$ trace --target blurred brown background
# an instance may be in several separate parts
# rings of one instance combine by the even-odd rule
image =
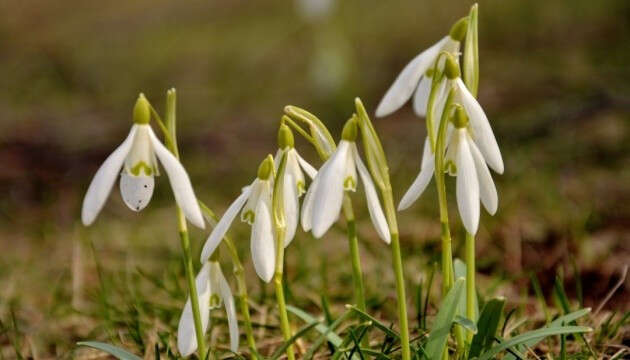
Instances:
[[[275,150],[276,129],[284,104],[303,106],[320,117],[337,137],[341,125],[353,111],[353,97],[360,96],[371,112],[400,70],[417,53],[446,34],[453,22],[467,13],[472,1],[336,1],[324,15],[308,17],[291,1],[121,1],[101,2],[68,1],[5,1],[0,3],[0,226],[0,319],[8,330],[12,313],[22,332],[45,344],[40,353],[64,353],[76,339],[99,335],[100,316],[90,312],[99,295],[98,260],[107,275],[138,267],[150,273],[179,264],[170,190],[165,178],[160,179],[151,205],[139,215],[125,209],[116,187],[94,227],[86,230],[79,225],[80,204],[90,179],[107,155],[122,141],[131,124],[131,108],[140,91],[161,111],[166,89],[177,87],[179,132],[183,160],[199,196],[220,214],[254,174],[259,160]],[[482,215],[477,261],[487,285],[506,280],[518,285],[507,293],[527,296],[528,272],[536,272],[547,294],[557,271],[563,269],[568,291],[575,297],[573,261],[579,269],[586,306],[596,306],[617,280],[630,255],[630,6],[628,0],[479,1],[480,76],[480,99],[493,126],[506,163],[505,175],[494,175],[501,199],[497,216]],[[390,117],[373,120],[388,153],[396,197],[401,197],[419,169],[421,144],[426,128],[408,106]],[[399,215],[409,281],[414,283],[430,261],[439,257],[436,194],[431,186],[413,208]],[[317,270],[321,259],[308,257],[311,248],[330,253],[329,264],[344,263],[345,247],[341,233],[322,244],[300,234],[288,274],[303,280],[299,286],[314,292],[320,282],[301,273],[300,258]],[[369,293],[380,287],[369,278],[386,252],[365,220],[361,228]],[[630,309],[628,280],[607,306],[618,309]],[[75,315],[77,306],[94,321],[83,327],[61,320]],[[298,149],[318,167],[317,158],[306,142],[298,140]],[[328,281],[348,281],[349,268],[328,275]],[[240,240],[243,249],[248,249],[247,229],[243,225]],[[207,233],[193,232],[196,250]],[[461,231],[455,227],[456,252],[460,247]],[[366,207],[358,206],[359,217],[366,219]],[[63,326],[53,336],[50,326]]]

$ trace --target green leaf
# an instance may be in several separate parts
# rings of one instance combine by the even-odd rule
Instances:
[[[100,350],[109,354],[121,360],[142,360],[141,358],[121,348],[105,343],[93,341],[85,341],[83,342],[78,342],[77,345],[80,346],[85,346]]]
[[[460,315],[456,315],[454,321],[454,322],[458,324],[467,330],[475,334],[479,331],[475,323],[471,320],[467,318]]]
[[[273,354],[270,359],[275,360],[282,356],[288,347],[292,345],[296,340],[303,336],[309,331],[318,325],[319,323],[317,320],[306,325],[295,333],[290,339],[282,344],[282,346],[277,349]]]
[[[494,298],[487,302],[482,311],[477,324],[479,331],[473,338],[470,347],[468,359],[471,359],[478,356],[483,351],[487,351],[492,346],[501,318],[505,304],[505,300],[502,296],[498,298]]]
[[[458,258],[456,258],[453,263],[454,275],[456,279],[460,277],[466,279],[467,268],[465,262]],[[466,314],[466,301],[461,301],[460,304],[458,314],[465,316]],[[475,319],[470,320],[476,321],[478,318],[478,314],[479,314],[477,298],[475,296],[474,301],[475,315]]]
[[[529,341],[535,339],[543,339],[548,336],[576,333],[583,333],[592,331],[592,329],[588,327],[578,326],[561,326],[563,327],[543,328],[525,333],[514,337],[492,348],[488,351],[482,354],[477,360],[487,360],[492,359],[499,353],[509,348],[515,347],[522,344],[525,344]]]
[[[337,347],[340,346],[343,340],[333,331],[334,327],[333,328],[332,324],[330,328],[318,322],[319,321],[312,316],[304,311],[296,307],[287,304],[287,310],[303,320],[308,323],[317,322],[318,323],[315,327],[316,330],[322,334],[325,335],[327,340]]]
[[[426,355],[429,360],[441,359],[447,340],[452,325],[454,321],[459,304],[463,298],[464,284],[465,280],[463,278],[459,278],[444,298],[437,315],[425,347],[425,351]]]
[[[315,352],[323,343],[327,340],[332,343],[336,347],[338,347],[342,341],[333,331],[343,322],[350,318],[351,312],[348,310],[328,326],[325,331],[322,332],[319,327],[316,327],[316,330],[320,331],[322,334],[313,344],[309,350],[304,355],[303,359],[308,360],[312,358]],[[334,337],[339,338],[339,344],[335,344],[330,340]]]
[[[347,307],[358,314],[364,319],[368,321],[371,321],[373,325],[377,328],[381,330],[386,334],[400,341],[400,335],[383,323],[370,315],[353,306],[347,306]]]

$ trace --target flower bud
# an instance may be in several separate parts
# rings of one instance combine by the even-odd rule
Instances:
[[[278,145],[280,149],[291,148],[295,147],[294,146],[294,137],[292,132],[290,128],[286,124],[282,123],[279,128],[278,133]]]
[[[461,73],[460,70],[459,65],[453,56],[449,54],[449,55],[446,56],[445,63],[444,71],[448,79],[452,80],[456,78],[460,77]]]
[[[134,123],[139,124],[148,124],[150,121],[151,113],[150,109],[150,105],[144,94],[140,93],[133,110],[133,119]]]
[[[463,107],[459,105],[455,107],[455,110],[454,115],[452,119],[452,122],[454,126],[458,129],[468,126],[469,119]]]
[[[354,142],[356,139],[358,131],[357,124],[357,123],[354,116],[346,122],[342,131],[342,140],[350,141]]]
[[[460,19],[456,22],[453,25],[450,30],[449,35],[453,40],[460,41],[464,40],[465,37],[467,32],[468,22],[468,18],[467,16]]]
[[[261,163],[258,169],[257,177],[261,180],[268,180],[272,173],[273,169],[273,159],[271,156],[267,156]]]

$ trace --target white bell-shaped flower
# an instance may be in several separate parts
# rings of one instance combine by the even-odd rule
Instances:
[[[304,171],[311,180],[316,176],[317,170],[301,157],[294,147],[294,139],[291,130],[287,125],[283,124],[280,128],[278,136],[279,148],[274,158],[274,166],[277,173],[282,157],[286,155],[286,166],[284,174],[283,205],[286,221],[286,232],[284,240],[284,247],[288,246],[295,236],[299,218],[299,199],[306,191],[306,185]]]
[[[184,168],[175,156],[162,144],[153,131],[149,124],[150,116],[150,106],[145,97],[141,94],[134,108],[134,123],[129,134],[125,140],[105,161],[97,171],[86,193],[82,207],[82,221],[86,226],[92,224],[104,205],[119,174],[120,174],[120,191],[125,204],[134,211],[139,211],[146,207],[151,199],[154,188],[154,176],[159,175],[157,160],[161,162],[169,179],[175,199],[189,221],[203,230],[205,226],[201,212],[189,178]]]
[[[250,246],[254,267],[259,277],[266,282],[270,281],[274,275],[275,253],[274,229],[272,215],[273,167],[273,161],[269,156],[260,165],[257,178],[250,185],[243,188],[241,195],[230,205],[209,236],[202,250],[201,257],[201,263],[207,261],[220,243],[240,210],[242,221],[252,225],[250,241]]]
[[[444,51],[454,54],[459,54],[460,44],[465,35],[467,23],[467,18],[462,18],[453,25],[449,34],[433,45],[418,55],[410,62],[405,67],[388,90],[379,104],[375,113],[376,117],[384,117],[394,112],[404,105],[412,96],[416,92],[413,103],[415,112],[420,116],[425,116],[427,103],[431,87],[432,79],[432,74],[431,70],[439,56],[440,52]]]
[[[356,191],[358,183],[357,171],[362,181],[364,186],[370,217],[380,238],[387,243],[390,243],[390,234],[387,222],[381,206],[379,198],[370,174],[360,157],[355,141],[357,133],[357,126],[355,120],[349,120],[344,127],[342,138],[338,146],[331,156],[321,167],[308,190],[303,203],[301,222],[305,231],[312,231],[313,235],[318,238],[324,235],[327,231],[338,219],[342,207],[344,191]]]
[[[210,310],[218,308],[223,304],[226,312],[230,338],[230,348],[232,352],[237,352],[239,345],[239,332],[235,304],[230,287],[222,272],[220,265],[217,261],[206,261],[200,271],[196,278],[196,284],[203,334],[207,330],[210,320]],[[183,356],[190,356],[197,348],[197,341],[191,302],[188,297],[180,318],[178,327],[177,344],[179,352]]]

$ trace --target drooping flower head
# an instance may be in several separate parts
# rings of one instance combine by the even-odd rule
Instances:
[[[210,310],[219,308],[222,304],[226,311],[230,337],[230,348],[232,352],[237,352],[239,345],[239,336],[238,323],[236,315],[235,303],[229,285],[222,272],[218,261],[209,260],[205,262],[196,278],[196,286],[198,293],[198,301],[200,309],[200,314],[203,334],[207,330],[210,320]],[[188,297],[179,321],[177,340],[178,349],[182,356],[188,356],[194,352],[197,348],[197,342],[191,301]]]
[[[283,203],[286,222],[286,232],[284,242],[284,247],[288,246],[293,239],[295,235],[297,228],[299,216],[299,199],[306,191],[306,184],[303,171],[312,179],[316,176],[317,172],[309,163],[300,156],[294,146],[294,138],[291,129],[285,124],[281,124],[278,135],[278,140],[279,148],[274,158],[274,165],[277,174],[282,157],[286,155],[286,168],[284,174]]]
[[[342,138],[337,147],[328,160],[323,164],[309,188],[303,204],[301,222],[305,231],[311,231],[315,237],[320,238],[337,220],[341,210],[345,191],[355,192],[358,184],[357,171],[363,183],[367,200],[370,216],[380,238],[388,244],[390,240],[390,233],[371,175],[361,159],[355,142],[358,132],[356,120],[353,116],[345,125],[342,134]]]
[[[273,219],[271,215],[274,174],[273,158],[269,155],[259,166],[257,177],[251,184],[243,188],[241,194],[228,208],[211,233],[203,247],[201,255],[201,263],[207,261],[213,253],[228,230],[233,221],[240,211],[242,221],[252,225],[250,241],[250,246],[254,267],[260,278],[266,282],[270,281],[273,276],[275,261],[275,249]]]
[[[129,134],[122,144],[109,156],[97,171],[88,189],[83,202],[82,211],[82,221],[86,226],[92,224],[105,203],[117,178],[120,173],[120,192],[125,203],[132,211],[139,211],[146,207],[150,201],[153,193],[155,181],[154,176],[159,175],[158,164],[159,159],[169,179],[176,202],[182,209],[187,219],[202,230],[205,226],[201,212],[189,178],[184,168],[174,155],[160,142],[150,126],[150,104],[141,93],[134,107],[133,116],[134,123]]]

